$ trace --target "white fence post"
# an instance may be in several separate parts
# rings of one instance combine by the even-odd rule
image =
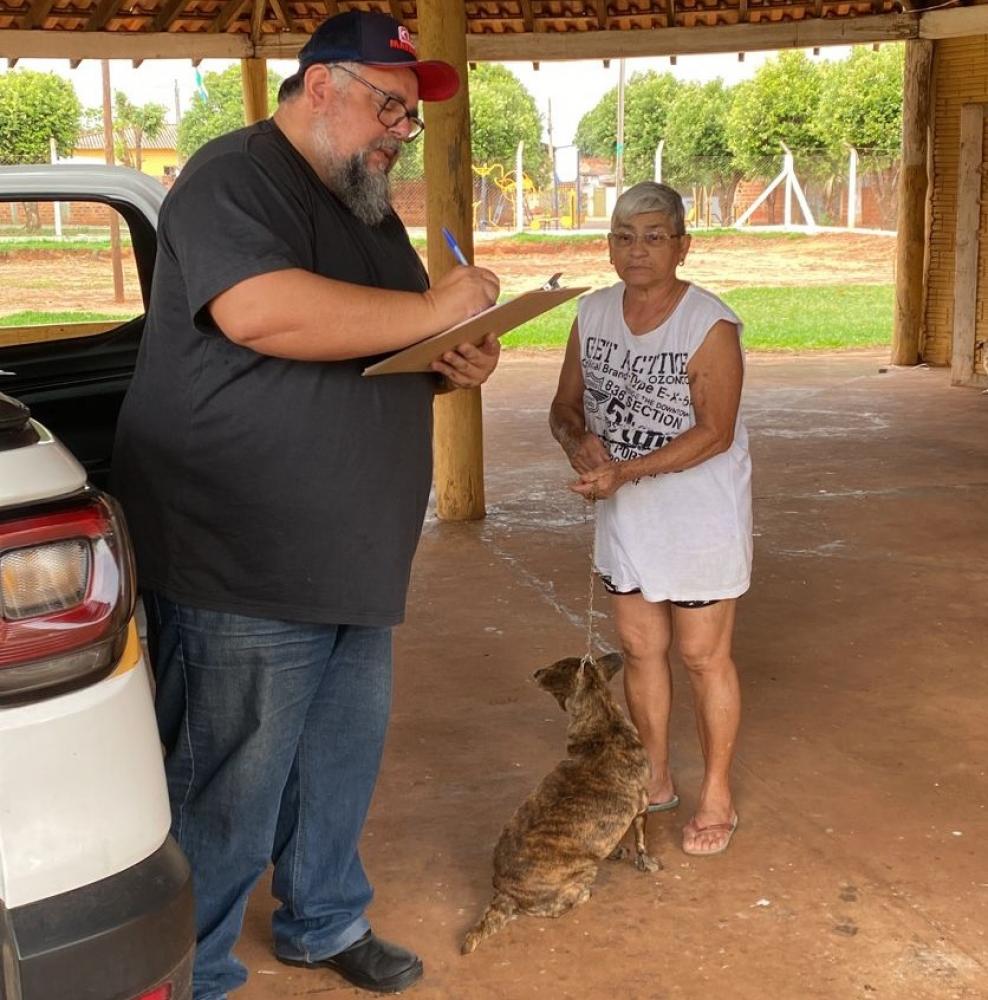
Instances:
[[[53,214],[55,234],[56,238],[62,239],[62,223],[60,202],[53,202]],[[50,141],[50,161],[53,165],[58,162],[57,144],[55,138],[51,136]]]
[[[848,196],[847,227],[852,230],[856,227],[857,217],[858,197],[857,188],[858,154],[857,149],[851,146],[849,155],[848,178]]]
[[[523,173],[523,155],[524,141],[519,141],[516,153],[516,194],[515,217],[515,231],[519,233],[524,230],[524,196]]]
[[[658,183],[662,183],[664,139],[661,139],[656,147],[654,159],[654,180]]]

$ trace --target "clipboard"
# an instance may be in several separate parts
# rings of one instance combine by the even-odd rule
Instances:
[[[526,322],[568,300],[589,291],[589,287],[560,288],[557,283],[559,275],[555,275],[546,285],[494,306],[440,333],[416,343],[364,369],[362,374],[366,376],[431,371],[430,364],[448,350],[464,343],[479,345],[491,332],[499,337]]]

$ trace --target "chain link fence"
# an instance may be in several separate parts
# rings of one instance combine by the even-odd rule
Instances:
[[[757,160],[742,173],[725,166],[724,158],[697,158],[685,165],[670,162],[662,178],[682,195],[687,208],[688,224],[693,228],[731,227],[741,220],[749,226],[806,226],[895,231],[900,160],[886,151],[861,149],[839,156],[816,150],[793,150],[791,165],[784,155]],[[576,181],[536,184],[525,174],[522,185],[522,228],[527,231],[557,231],[607,228],[616,195],[613,163],[582,157]],[[512,232],[517,230],[517,189],[514,173],[495,167],[474,167],[473,225],[476,232]],[[418,228],[426,226],[426,185],[424,177],[393,179],[394,203],[407,227]],[[857,196],[852,204],[849,194],[853,182]]]

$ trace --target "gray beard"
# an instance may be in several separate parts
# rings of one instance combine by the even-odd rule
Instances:
[[[326,185],[358,219],[370,226],[378,226],[391,212],[391,194],[388,174],[370,170],[364,161],[362,154],[356,153],[341,163],[327,164]]]
[[[378,148],[383,148],[395,151],[400,150],[400,143],[392,138],[383,138],[361,151],[341,160],[336,153],[331,133],[326,119],[322,119],[316,127],[313,137],[317,152],[321,160],[321,178],[332,193],[359,219],[367,225],[377,226],[392,212],[390,186],[388,174],[369,169],[364,159],[366,154]]]

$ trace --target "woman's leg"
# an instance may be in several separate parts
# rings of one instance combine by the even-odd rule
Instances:
[[[615,621],[624,657],[624,686],[629,712],[649,756],[652,773],[649,789],[650,803],[665,803],[674,797],[675,789],[669,769],[668,731],[671,702],[671,681],[668,656],[671,642],[671,622],[668,602],[649,603],[640,594],[612,595]]]
[[[684,829],[683,848],[691,853],[717,853],[727,845],[736,816],[730,788],[730,770],[735,748],[740,719],[740,691],[737,673],[731,652],[736,600],[723,600],[704,608],[681,608],[673,605],[671,614],[678,650],[685,664],[692,688],[699,736],[705,762],[705,775],[694,817]]]

